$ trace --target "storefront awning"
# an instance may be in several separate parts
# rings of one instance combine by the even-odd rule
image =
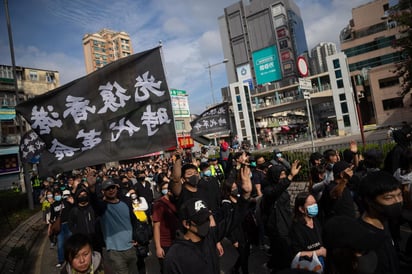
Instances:
[[[0,108],[0,120],[13,120],[15,118],[16,114],[16,113],[14,108]]]
[[[0,155],[1,155],[18,154],[19,152],[19,146],[12,146],[10,147],[0,148]]]

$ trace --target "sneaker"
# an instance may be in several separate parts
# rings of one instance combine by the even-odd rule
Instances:
[[[57,265],[56,263],[56,268],[61,268],[62,266],[61,262],[60,264],[59,262]]]

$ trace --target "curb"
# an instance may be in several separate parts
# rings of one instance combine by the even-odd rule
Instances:
[[[42,211],[39,211],[23,222],[16,228],[1,242],[0,247],[0,273],[21,273],[27,257],[37,238],[44,227],[42,220]]]

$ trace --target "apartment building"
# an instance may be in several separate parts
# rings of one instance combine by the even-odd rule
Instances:
[[[50,90],[57,88],[60,84],[59,72],[57,71],[23,67],[16,67],[17,85],[18,90],[17,93],[19,97],[17,99],[14,82],[13,71],[12,66],[4,65],[0,65],[0,155],[0,189],[10,188],[12,182],[19,182],[21,168],[19,165],[18,157],[21,133],[19,129],[20,125],[16,116],[15,108],[18,102],[35,96],[43,94]],[[26,128],[23,123],[23,129],[26,130]]]
[[[326,60],[327,56],[330,56],[336,54],[337,52],[336,44],[335,44],[331,42],[322,42],[318,44],[311,50],[310,61],[310,66],[311,74],[313,75],[322,73],[327,71],[327,64]]]
[[[346,54],[353,85],[360,105],[363,124],[391,125],[395,125],[399,124],[403,121],[412,122],[412,94],[410,93],[403,97],[400,95],[400,80],[395,74],[396,64],[403,59],[400,50],[393,48],[394,41],[401,35],[401,26],[397,26],[397,22],[391,20],[388,16],[388,10],[395,1],[381,0],[376,0],[352,9],[352,18],[349,22],[348,26],[341,31],[340,36],[341,50]]]
[[[112,30],[107,29],[103,29],[96,33],[90,34],[85,34],[82,40],[83,46],[84,57],[86,69],[86,73],[90,73],[98,69],[111,62],[119,59],[126,56],[133,54],[133,49],[131,43],[130,36],[125,32],[116,32]]]

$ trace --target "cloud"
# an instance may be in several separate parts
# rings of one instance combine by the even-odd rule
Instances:
[[[212,104],[209,75],[206,66],[224,60],[217,18],[224,14],[224,8],[238,2],[237,0],[150,0],[107,1],[93,0],[42,0],[36,1],[20,0],[24,3],[17,5],[10,2],[11,10],[19,10],[17,24],[13,26],[18,38],[15,44],[17,65],[59,71],[62,85],[84,75],[85,71],[81,41],[84,34],[96,32],[103,28],[127,32],[131,37],[133,49],[138,52],[157,46],[160,40],[163,42],[164,61],[169,87],[186,90],[189,94],[190,107],[193,113],[201,113],[207,105]],[[370,0],[353,0],[349,1],[333,0],[295,0],[300,8],[305,27],[309,50],[318,43],[324,41],[334,42],[339,46],[338,36],[341,29],[346,26],[351,18],[351,9]],[[212,68],[211,73],[215,97],[220,99],[220,88],[227,85],[224,64]],[[0,41],[0,60],[8,60],[8,48],[4,41]],[[28,22],[33,22],[28,33]],[[28,9],[34,13],[26,13]],[[27,18],[21,15],[27,14]]]
[[[31,68],[50,70],[58,71],[60,78],[60,84],[64,84],[71,81],[76,79],[85,75],[84,62],[83,60],[75,59],[63,53],[59,52],[54,52],[52,53],[43,51],[33,46],[26,47],[19,47],[15,48],[16,65]]]
[[[174,36],[178,36],[180,35],[187,36],[185,35],[189,34],[189,29],[187,25],[180,19],[175,17],[173,17],[166,20],[163,25],[163,29],[166,33],[171,34]]]
[[[352,18],[351,9],[371,1],[369,0],[355,0],[347,1],[335,0],[331,1],[325,0],[315,0],[311,1],[303,0],[295,0],[300,8],[305,30],[309,51],[316,45],[321,42],[332,42],[336,44],[339,49],[339,35],[341,30],[348,25],[349,21]]]

